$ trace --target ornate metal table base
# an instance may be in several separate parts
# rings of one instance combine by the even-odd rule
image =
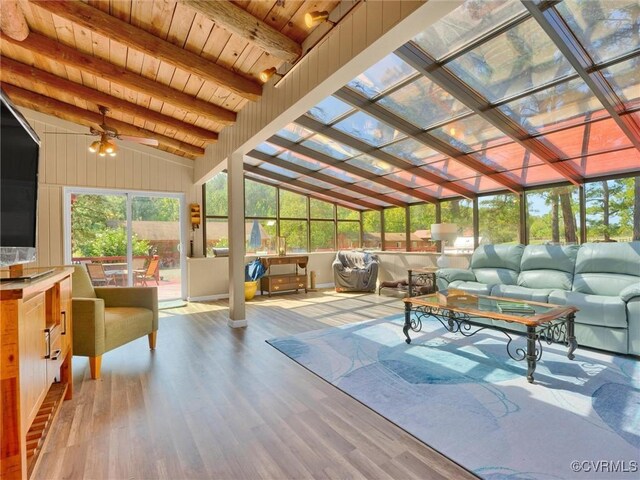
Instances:
[[[527,380],[532,384],[537,363],[541,358],[543,350],[542,345],[543,340],[549,345],[553,343],[564,343],[568,348],[567,358],[574,360],[574,352],[578,345],[575,337],[574,326],[574,312],[563,317],[537,326],[527,326],[526,341],[526,349],[522,347],[515,348],[512,344],[515,340],[509,331],[496,326],[479,324],[471,321],[468,314],[439,307],[418,306],[414,308],[408,301],[405,305],[405,321],[403,329],[407,344],[411,343],[409,331],[419,332],[422,328],[422,320],[428,317],[432,317],[438,320],[446,330],[452,333],[459,333],[469,338],[485,328],[501,332],[508,338],[506,347],[509,357],[516,361],[527,361]]]

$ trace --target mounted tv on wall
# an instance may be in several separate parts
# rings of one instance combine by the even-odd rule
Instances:
[[[34,130],[11,102],[5,92],[0,89],[1,108],[0,119],[0,267],[31,262],[36,259],[36,235],[38,180],[38,169],[40,140]]]

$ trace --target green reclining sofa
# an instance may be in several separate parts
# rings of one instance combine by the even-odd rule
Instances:
[[[579,246],[539,245],[484,245],[477,248],[471,258],[470,269],[440,269],[437,273],[438,289],[457,288],[471,293],[576,306],[579,310],[576,315],[576,337],[579,345],[625,354],[640,355],[640,241],[625,243],[586,243]]]

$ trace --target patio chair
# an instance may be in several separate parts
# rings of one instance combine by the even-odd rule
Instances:
[[[106,273],[102,264],[100,263],[86,263],[86,268],[90,278],[92,285],[97,286],[115,285],[115,280],[113,276]]]
[[[147,286],[147,280],[155,279],[156,285],[159,285],[159,258],[155,255],[150,261],[146,269],[134,270],[134,286],[139,284],[143,286]]]

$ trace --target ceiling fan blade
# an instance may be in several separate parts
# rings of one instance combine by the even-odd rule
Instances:
[[[140,137],[124,135],[120,135],[116,138],[123,140],[128,141],[144,145],[153,146],[158,146],[159,144],[158,140],[149,138]]]

